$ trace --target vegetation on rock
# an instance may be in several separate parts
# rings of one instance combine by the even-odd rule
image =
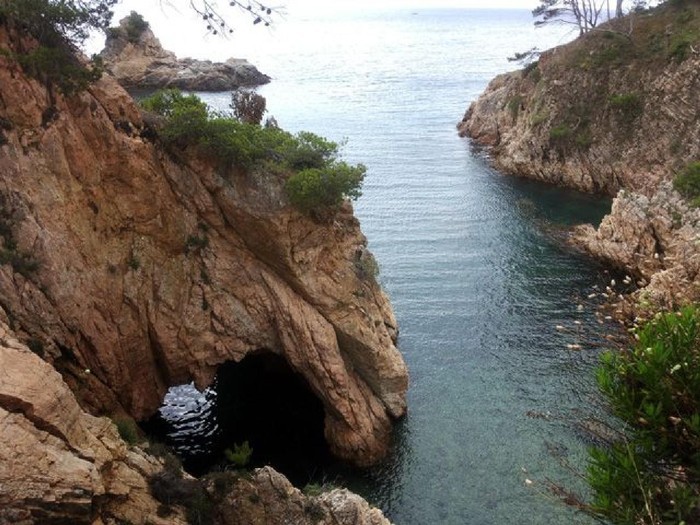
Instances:
[[[158,134],[166,147],[175,152],[193,146],[226,168],[235,166],[250,169],[256,166],[263,166],[273,172],[281,172],[288,175],[286,190],[291,203],[304,212],[316,215],[333,210],[347,198],[355,199],[361,195],[361,187],[366,169],[363,165],[351,165],[339,159],[339,145],[309,132],[301,132],[295,135],[273,126],[265,127],[210,110],[207,105],[194,95],[185,95],[176,90],[161,91],[142,101],[143,108],[164,118]]]
[[[675,189],[685,197],[689,199],[692,205],[696,207],[700,206],[700,161],[697,161],[690,164],[675,177],[673,183]]]
[[[700,519],[700,308],[687,307],[676,313],[660,314],[635,332],[636,345],[632,349],[604,354],[597,375],[599,386],[609,401],[613,411],[626,425],[626,437],[608,447],[592,448],[588,480],[594,492],[592,510],[597,514],[621,525],[698,523]]]

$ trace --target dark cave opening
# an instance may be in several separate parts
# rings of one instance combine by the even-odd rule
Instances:
[[[226,460],[225,450],[247,441],[253,450],[248,468],[270,465],[287,476],[295,485],[302,486],[314,479],[332,460],[323,432],[324,409],[321,402],[310,389],[303,377],[293,371],[284,358],[269,351],[261,351],[247,356],[240,363],[228,362],[219,367],[214,384],[204,392],[198,392],[191,384],[170,388],[158,413],[142,425],[153,440],[164,442],[181,458],[185,470],[196,476],[232,465]]]

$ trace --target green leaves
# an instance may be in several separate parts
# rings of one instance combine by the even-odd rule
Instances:
[[[272,171],[288,175],[285,189],[291,204],[303,212],[316,216],[328,212],[334,212],[345,199],[355,199],[359,197],[366,170],[364,165],[351,165],[339,159],[339,145],[310,132],[301,132],[295,135],[275,127],[262,127],[256,123],[243,122],[232,117],[211,111],[200,99],[193,95],[183,95],[179,90],[164,90],[140,102],[143,108],[165,119],[158,132],[164,144],[172,150],[181,150],[193,146],[225,167],[237,166],[245,168],[261,165]]]
[[[598,385],[609,401],[614,412],[629,428],[628,441],[615,443],[609,447],[591,449],[588,479],[594,493],[593,510],[620,524],[676,524],[684,520],[689,524],[700,518],[698,506],[700,502],[700,311],[695,307],[687,307],[676,313],[660,314],[636,332],[638,340],[633,349],[603,354],[597,376]]]

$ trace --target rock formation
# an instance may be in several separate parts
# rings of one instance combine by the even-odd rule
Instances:
[[[270,78],[244,59],[231,58],[223,63],[215,63],[207,60],[177,59],[174,53],[164,50],[159,41],[145,22],[134,12],[120,21],[120,26],[108,30],[105,48],[101,54],[107,68],[125,88],[177,88],[190,91],[221,91],[234,90],[240,87],[258,86],[269,82]],[[143,24],[134,29],[135,21],[139,21]]]
[[[155,412],[169,386],[194,381],[202,388],[211,382],[220,363],[241,360],[249,353],[264,350],[282,355],[294,371],[303,377],[325,408],[325,435],[335,455],[359,465],[369,465],[387,452],[391,420],[404,415],[408,372],[395,346],[397,325],[387,298],[377,283],[362,276],[357,264],[367,244],[348,203],[330,224],[318,224],[290,207],[283,191],[284,176],[261,172],[221,172],[215,163],[193,156],[176,161],[142,133],[143,123],[139,108],[113,78],[105,76],[84,92],[65,98],[27,75],[4,53],[0,58],[0,121],[3,127],[0,154],[0,232],[4,240],[0,270],[0,302],[21,338],[37,349],[61,374],[84,408],[96,415],[124,411],[139,420]],[[18,38],[0,27],[0,48],[11,52]]]
[[[186,525],[190,513],[206,511],[210,523],[226,525],[259,523],[269,525],[293,522],[299,525],[390,525],[379,509],[370,507],[364,499],[344,489],[337,489],[315,496],[308,496],[295,489],[284,476],[268,467],[258,470],[250,477],[221,472],[215,478],[199,482],[145,452],[138,446],[129,446],[119,437],[116,426],[108,419],[91,416],[82,409],[68,386],[51,366],[19,341],[8,325],[8,316],[0,309],[0,437],[0,524],[35,524],[58,523],[84,524],[121,523],[160,525]],[[154,481],[168,476],[172,485],[168,490],[182,497],[166,503],[153,496]],[[199,489],[200,500],[188,500],[187,495],[193,489]],[[85,370],[83,377],[88,378],[92,372]]]
[[[700,157],[700,57],[692,43],[684,40],[691,32],[684,23],[696,28],[700,8],[692,5],[665,5],[650,15],[637,15],[588,34],[571,43],[542,53],[539,61],[519,71],[498,76],[469,108],[458,128],[461,135],[471,137],[476,144],[486,147],[492,164],[502,172],[536,179],[585,191],[613,195],[623,189],[614,202],[613,209],[596,233],[592,227],[580,228],[572,239],[578,246],[637,277],[657,282],[655,287],[636,295],[657,298],[666,306],[699,296],[695,284],[679,292],[682,283],[696,280],[694,239],[700,234],[695,215],[668,183],[679,170]],[[669,273],[683,278],[677,286],[670,286]],[[631,27],[635,28],[629,37],[621,33]]]
[[[8,325],[8,318],[3,310],[0,318],[0,437],[0,523],[30,524],[35,523],[93,523],[97,518],[127,520],[132,523],[144,523],[144,517],[151,517],[154,524],[186,524],[178,509],[166,520],[157,518],[158,503],[149,493],[148,478],[161,469],[161,464],[138,448],[130,448],[120,439],[115,426],[107,418],[96,418],[83,411],[59,373],[19,341]]]
[[[251,479],[239,478],[220,502],[221,525],[271,525],[291,523],[298,525],[391,525],[378,509],[370,507],[365,500],[345,489],[335,489],[313,496],[306,495],[294,487],[282,475],[267,467],[255,471]],[[208,487],[212,493],[216,490],[211,482]]]

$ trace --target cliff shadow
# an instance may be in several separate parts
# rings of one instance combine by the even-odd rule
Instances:
[[[196,476],[218,469],[235,467],[226,457],[226,450],[233,450],[247,441],[252,451],[247,468],[270,465],[287,476],[295,485],[302,486],[311,481],[320,469],[333,460],[324,437],[324,412],[322,403],[310,389],[303,377],[293,371],[284,358],[269,351],[259,351],[247,356],[239,362],[228,362],[220,365],[214,385],[201,393],[191,385],[183,385],[171,388],[157,414],[142,425],[153,440],[164,442],[181,458],[185,469]]]

